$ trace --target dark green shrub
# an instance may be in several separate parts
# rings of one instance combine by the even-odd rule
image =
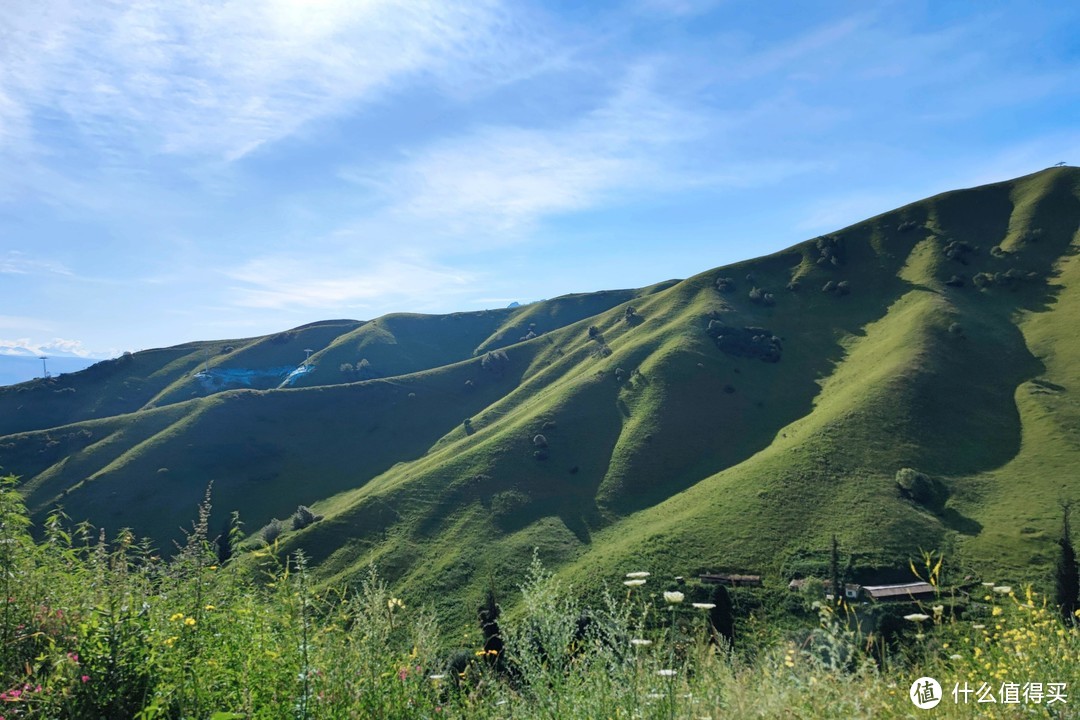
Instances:
[[[818,252],[818,256],[814,263],[820,266],[825,266],[838,267],[844,264],[845,260],[845,247],[842,239],[834,235],[818,237],[814,245]]]
[[[481,360],[481,368],[498,376],[504,372],[509,363],[509,358],[505,351],[501,350],[494,350],[486,353]]]
[[[323,516],[315,513],[309,508],[301,504],[294,513],[292,517],[292,530],[301,530],[323,519]]]
[[[967,264],[967,255],[971,253],[975,252],[976,248],[965,241],[959,241],[953,240],[946,243],[943,248],[944,255],[949,259],[957,261],[963,264]]]
[[[532,441],[534,446],[538,448],[544,448],[548,447],[548,442],[546,437],[542,434],[537,434]]]
[[[278,539],[284,530],[284,526],[281,520],[273,518],[260,530],[258,534],[265,543],[271,544]]]
[[[904,233],[914,229],[919,225],[914,221],[909,220],[900,223],[897,227],[898,232]]]
[[[740,328],[726,325],[721,321],[714,319],[709,322],[706,332],[723,352],[736,356],[756,358],[766,362],[778,362],[781,356],[782,348],[780,339],[765,328],[755,327],[746,327]]]
[[[958,323],[954,322],[949,326],[948,331],[950,334],[957,335],[963,335],[963,330],[962,326]]]
[[[371,364],[366,358],[362,358],[355,366],[354,370],[357,377],[362,380],[372,379],[378,375]]]
[[[836,294],[840,296],[844,296],[850,293],[850,284],[848,280],[843,280],[838,282],[836,286]]]
[[[938,510],[942,508],[947,495],[944,485],[939,481],[927,475],[912,468],[903,468],[896,472],[895,481],[902,494],[917,503],[931,509]]]
[[[953,287],[963,287],[965,284],[965,280],[960,276],[954,274],[944,283],[948,286]]]
[[[350,363],[343,363],[339,366],[339,370],[342,374],[351,376],[355,371],[354,366]]]
[[[734,279],[730,277],[717,277],[714,283],[714,286],[718,292],[727,293],[734,291],[736,287]]]
[[[835,291],[837,285],[835,281],[830,280],[825,283],[822,288],[822,293],[831,293]]]

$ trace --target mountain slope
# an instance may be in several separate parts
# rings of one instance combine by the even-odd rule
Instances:
[[[777,573],[820,566],[834,532],[859,568],[902,568],[919,548],[947,550],[956,563],[1027,578],[1042,578],[1052,562],[1060,499],[1080,494],[1074,472],[1080,465],[1080,344],[1073,329],[1080,318],[1080,171],[1061,167],[1004,183],[938,195],[772,255],[641,290],[569,296],[513,309],[439,316],[393,315],[366,323],[333,320],[270,337],[224,343],[197,343],[129,357],[73,376],[71,386],[38,382],[0,392],[0,465],[23,476],[30,505],[38,514],[61,502],[71,514],[113,527],[127,525],[164,543],[186,522],[208,482],[213,480],[217,523],[237,508],[252,528],[309,504],[326,519],[282,538],[286,549],[305,548],[324,580],[349,578],[373,561],[405,591],[428,595],[445,610],[488,585],[512,586],[533,547],[581,583],[639,568],[683,574],[727,568]],[[907,466],[931,476],[934,492],[922,498],[901,492],[894,475]]]

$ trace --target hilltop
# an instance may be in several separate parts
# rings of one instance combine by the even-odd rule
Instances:
[[[718,570],[757,570],[776,577],[821,567],[835,533],[856,570],[897,570],[920,548],[945,550],[957,565],[1033,579],[1048,578],[1063,498],[1080,496],[1075,474],[1080,465],[1080,342],[1074,333],[1080,319],[1080,170],[1068,167],[932,197],[769,255],[646,288],[566,296],[514,308],[436,316],[394,314],[368,321],[328,320],[265,337],[196,343],[135,353],[63,376],[0,388],[0,468],[20,475],[29,507],[39,517],[60,504],[71,516],[113,529],[127,526],[168,548],[212,480],[216,527],[237,509],[251,531],[306,504],[325,518],[281,538],[284,549],[305,549],[323,581],[350,580],[372,562],[396,585],[445,607],[482,593],[490,581],[512,584],[536,546],[547,563],[582,585],[632,569],[659,569],[685,575]],[[896,483],[902,467],[922,472],[917,488]]]

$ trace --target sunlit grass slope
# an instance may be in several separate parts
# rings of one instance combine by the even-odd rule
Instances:
[[[120,416],[89,420],[124,383],[147,382],[141,353],[99,380],[81,380],[76,395],[100,398],[66,414],[54,409],[3,414],[0,466],[23,475],[31,506],[38,514],[60,502],[73,515],[111,526],[128,525],[164,543],[185,522],[209,480],[214,482],[215,523],[238,509],[251,530],[307,504],[326,517],[305,530],[283,535],[284,547],[309,552],[323,580],[350,579],[372,562],[403,588],[448,607],[511,579],[537,546],[546,561],[583,584],[630,567],[663,567],[684,575],[723,569],[780,573],[823,564],[834,533],[857,569],[901,569],[919,548],[944,549],[963,566],[988,566],[1038,581],[1048,576],[1062,499],[1080,496],[1080,409],[1074,391],[1080,384],[1080,271],[1075,260],[1080,220],[1080,171],[1061,167],[1004,183],[938,195],[776,254],[645,289],[571,296],[512,309],[442,316],[393,315],[366,323],[336,321],[291,331],[295,336],[238,341],[209,359],[211,367],[270,366],[311,348],[314,369],[289,389],[205,391],[191,375],[208,354],[202,344],[173,348],[161,378]],[[928,474],[941,490],[935,502],[915,502],[899,491],[894,475],[905,466]]]

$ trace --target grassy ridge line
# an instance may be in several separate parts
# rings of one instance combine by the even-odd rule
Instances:
[[[1042,376],[1045,348],[1034,351],[1016,324],[1044,323],[1041,342],[1064,357],[1075,357],[1069,321],[1076,303],[1065,276],[1044,281],[1054,262],[1070,254],[1077,220],[1076,171],[1042,173],[995,186],[937,196],[836,232],[847,258],[836,267],[818,264],[819,248],[812,242],[667,286],[507,349],[512,362],[500,378],[484,374],[476,359],[388,380],[299,390],[225,393],[195,421],[131,453],[71,501],[117,523],[131,517],[162,534],[185,522],[207,479],[215,479],[220,512],[239,507],[252,526],[313,502],[327,520],[284,540],[322,560],[321,577],[345,579],[374,559],[401,587],[438,594],[447,604],[484,588],[489,576],[508,577],[532,545],[543,546],[552,565],[576,561],[567,572],[588,581],[610,567],[645,559],[684,572],[753,564],[772,570],[823,547],[833,531],[867,563],[901,564],[914,548],[956,544],[973,563],[1004,555],[1018,568],[1047,546],[1056,484],[1015,461],[1032,434],[1043,438],[1052,426],[1028,420],[1014,390]],[[783,338],[784,358],[776,365],[720,353],[704,332],[711,316],[734,327],[763,326]],[[931,512],[899,497],[892,477],[904,465],[937,475],[953,492],[945,507]],[[974,270],[1003,273],[1010,269],[1036,273],[1039,280],[978,290],[969,283]],[[1060,473],[1076,467],[1076,456],[1044,442],[1040,470]],[[953,240],[980,246],[967,265],[944,255]],[[1046,389],[1074,410],[1066,375],[1055,374]],[[540,303],[508,314],[503,338],[521,330],[518,317],[544,308]],[[496,497],[514,490],[528,502],[500,513]],[[755,285],[775,294],[775,306],[752,303],[746,295]],[[712,283],[718,274],[734,276],[738,290],[720,295]],[[547,460],[535,459],[532,438],[540,432],[548,436]],[[851,295],[821,292],[825,282],[850,281]],[[611,355],[593,356],[602,344],[587,337],[588,326],[596,325]],[[622,318],[627,303],[645,320],[633,327]],[[1018,488],[1008,502],[988,492],[1010,484]],[[955,272],[969,277],[963,289],[945,284]],[[1036,243],[1027,234],[1036,227],[1046,231]],[[783,289],[794,278],[801,283],[796,293]],[[989,254],[1001,242],[1015,251]],[[1028,533],[1016,517],[1033,518]],[[460,423],[473,418],[471,435]]]
[[[203,343],[190,343],[176,347],[144,351],[98,363],[85,370],[44,380],[40,379],[17,385],[0,388],[0,436],[34,430],[65,426],[85,420],[128,414],[141,408],[177,377],[189,372],[201,362]]]
[[[860,534],[872,536],[864,546],[865,552],[881,562],[896,562],[898,553],[908,552],[922,544],[930,544],[941,538],[944,530],[942,520],[911,508],[897,498],[890,475],[901,462],[911,462],[912,454],[888,458],[895,463],[881,462],[891,467],[885,471],[880,471],[877,458],[866,462],[873,467],[870,472],[878,476],[870,480],[877,489],[868,495],[864,477],[849,478],[838,491],[840,499],[831,513],[823,512],[817,519],[817,524],[822,530],[815,535],[827,537],[828,531],[837,527],[828,517],[843,518],[846,526],[855,528],[855,535],[849,539],[857,543],[861,542]],[[892,419],[885,427],[893,428],[911,422],[918,411],[934,410],[948,407],[949,402],[959,394],[956,390],[939,397],[939,391],[949,389],[951,380],[938,378],[941,373],[917,371],[919,364],[929,362],[931,366],[949,359],[951,351],[943,355],[934,349],[944,340],[943,333],[952,317],[949,303],[933,286],[941,287],[941,278],[935,277],[944,269],[941,262],[928,254],[924,266],[913,270],[914,275],[900,284],[892,284],[895,291],[921,284],[905,302],[920,308],[911,318],[898,311],[897,317],[888,319],[896,327],[884,326],[880,332],[882,339],[909,326],[916,328],[923,323],[929,323],[934,328],[923,333],[921,342],[912,347],[922,346],[925,351],[910,358],[910,366],[902,369],[913,374],[915,380],[924,385],[920,391],[902,393],[901,417]],[[705,538],[704,542],[694,542],[695,532],[676,533],[672,541],[671,525],[691,525],[681,517],[670,521],[650,538],[669,553],[673,547],[688,549],[691,556],[695,555],[694,548],[713,547],[711,556],[708,551],[696,554],[699,559],[731,562],[740,560],[738,556],[717,557],[715,547],[724,543],[716,542],[716,530],[701,521],[699,512],[693,525],[697,537]],[[890,218],[879,219],[875,222],[863,224],[863,229],[877,244],[867,244],[878,252],[881,267],[885,270],[907,260],[902,252],[897,254],[895,245],[884,242],[888,233],[883,228],[896,220],[895,215]],[[807,488],[806,478],[822,474],[813,470],[813,463],[806,464],[806,477],[791,472],[790,461],[786,460],[781,463],[777,463],[761,474],[773,471],[787,480],[781,492],[770,493],[767,489],[754,488],[753,492],[772,499],[772,504],[779,504],[796,487]],[[735,536],[730,546],[757,551],[742,556],[749,562],[769,555],[761,551],[763,534],[758,530],[768,530],[768,523],[759,523],[757,527],[742,524],[743,517],[732,518],[735,527],[743,527],[743,532]],[[837,444],[834,439],[809,448],[810,459],[828,458],[837,455]],[[943,214],[962,222],[962,214],[953,205],[950,196],[943,196],[934,202],[945,206]],[[762,497],[755,503],[753,497],[735,497],[731,505],[743,508],[740,517],[748,508],[759,509]],[[557,536],[565,538],[566,527],[560,530],[557,522],[544,525],[552,525],[550,539],[558,545]],[[625,526],[610,529],[610,534],[630,537],[641,535],[639,531],[625,532]],[[877,505],[861,515],[853,515],[849,507],[859,507],[861,504]],[[884,453],[893,438],[866,438],[877,441],[881,446],[877,452]],[[1000,213],[992,227],[1000,230],[1009,217],[1009,213]],[[941,243],[934,237],[926,245],[933,252],[941,252]],[[949,454],[949,442],[940,442],[938,456],[943,458]],[[858,397],[866,387],[854,384],[850,392],[850,397]],[[708,497],[716,497],[729,488],[713,488],[716,492],[701,492]],[[794,550],[806,550],[805,534],[813,529],[804,527],[803,542]],[[649,543],[640,543],[628,555],[637,557],[643,551],[641,545]],[[878,411],[895,406],[885,400],[876,405]],[[896,375],[897,380],[893,385],[901,385],[906,376],[901,372]],[[858,426],[854,421],[838,428],[845,431]],[[722,525],[725,518],[712,516],[713,525]],[[598,538],[594,535],[591,553],[597,553]],[[378,555],[382,558],[392,555],[384,546]],[[841,466],[834,468],[834,472],[849,473],[849,469]],[[960,519],[950,515],[951,522],[962,523],[965,519],[962,514]],[[876,358],[868,354],[867,366],[872,367]],[[470,547],[473,552],[480,551],[481,546],[473,542]],[[821,488],[810,490],[809,500],[813,498]],[[916,437],[911,446],[918,447],[918,442],[927,438]],[[1000,398],[994,398],[994,402],[986,403],[992,410]],[[928,462],[933,459],[928,456],[913,456]],[[980,414],[977,410],[968,414],[978,419]],[[490,555],[499,556],[499,551],[486,550]],[[742,468],[743,472],[752,476],[751,468]],[[812,296],[808,304],[813,305],[818,296]],[[753,487],[753,482],[747,482],[742,487]],[[762,517],[768,519],[771,514],[763,512]],[[463,543],[460,537],[455,539],[456,544]],[[997,429],[1008,434],[1009,428]],[[794,501],[793,506],[806,507]],[[895,386],[892,392],[902,392]],[[996,413],[991,412],[988,417],[993,418]],[[800,533],[794,532],[793,537],[799,537]],[[940,224],[935,229],[944,230]],[[799,527],[797,522],[790,527]],[[663,507],[657,513],[668,509]]]
[[[259,337],[235,344],[225,341],[208,346],[209,354],[202,359],[213,370],[276,368],[293,368],[303,364],[307,356],[306,350],[320,351],[343,334],[351,331],[359,325],[359,320],[331,320],[307,324],[278,334]],[[179,376],[153,400],[158,404],[177,402],[217,392],[208,389],[191,372]],[[271,378],[254,387],[259,390],[276,387],[282,378]],[[224,352],[231,347],[232,351]]]

